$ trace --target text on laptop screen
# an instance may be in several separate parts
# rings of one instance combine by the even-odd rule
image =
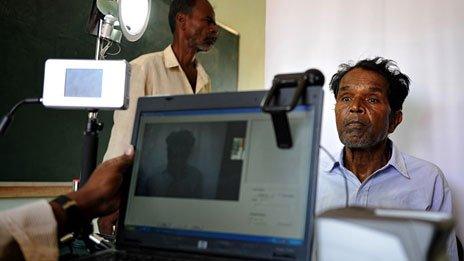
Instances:
[[[302,244],[304,239],[308,194],[311,151],[315,113],[311,106],[298,106],[289,116],[294,146],[288,150],[279,149],[276,144],[274,132],[270,116],[261,112],[260,108],[240,109],[183,111],[158,113],[145,113],[141,115],[136,146],[137,150],[130,187],[125,223],[126,229],[179,235],[255,241],[282,244]]]

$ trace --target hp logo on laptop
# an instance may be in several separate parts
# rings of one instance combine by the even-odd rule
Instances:
[[[197,244],[197,248],[200,249],[207,249],[208,245],[208,242],[203,240],[199,240]]]

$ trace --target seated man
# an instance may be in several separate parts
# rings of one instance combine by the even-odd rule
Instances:
[[[321,163],[318,180],[317,205],[317,213],[338,207],[351,206],[390,208],[430,211],[438,211],[452,213],[451,191],[441,170],[434,164],[414,157],[400,151],[388,137],[402,121],[402,105],[409,91],[409,78],[399,70],[393,61],[378,57],[374,59],[361,60],[354,65],[342,64],[339,71],[331,78],[330,87],[336,97],[335,112],[337,129],[340,139],[344,146],[338,158],[327,164]],[[454,232],[449,244],[449,252],[453,260],[457,260],[457,253]]]

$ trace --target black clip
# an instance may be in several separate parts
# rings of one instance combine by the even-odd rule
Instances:
[[[293,142],[289,123],[287,113],[293,110],[301,99],[299,98],[305,98],[306,88],[310,86],[322,86],[324,83],[324,76],[318,69],[310,69],[303,73],[285,74],[281,74],[274,76],[273,85],[261,102],[261,107],[263,112],[270,113],[272,120],[278,147],[282,149],[289,149],[293,146]],[[278,104],[280,92],[284,88],[296,88],[293,94],[290,104],[286,105]]]

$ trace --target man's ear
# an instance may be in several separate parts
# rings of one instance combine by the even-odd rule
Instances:
[[[176,28],[179,28],[181,30],[185,30],[186,16],[186,14],[182,13],[178,12],[180,13],[177,13],[176,18]]]
[[[402,122],[403,116],[402,112],[403,111],[399,110],[395,112],[390,119],[389,128],[388,132],[391,133],[393,133],[397,126]]]

